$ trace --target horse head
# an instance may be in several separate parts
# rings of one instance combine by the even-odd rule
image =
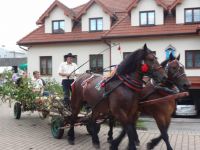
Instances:
[[[165,69],[168,75],[168,82],[169,82],[176,85],[179,89],[180,91],[184,91],[189,89],[190,85],[190,83],[185,73],[184,67],[179,61],[180,57],[180,53],[179,56],[177,58],[172,55],[172,54],[171,52],[169,59],[165,61],[162,63],[161,64]]]
[[[167,75],[165,71],[162,67],[157,60],[157,59],[154,54],[154,52],[147,48],[147,47],[146,43],[143,48],[138,50],[134,51],[120,63],[118,67],[116,72],[120,75],[125,74],[130,74],[135,72],[139,72],[142,76],[148,76],[152,78],[157,82],[165,82],[167,78]]]

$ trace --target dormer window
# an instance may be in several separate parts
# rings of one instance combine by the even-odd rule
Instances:
[[[64,20],[55,20],[57,21],[52,21],[52,33],[59,34],[61,34],[65,32],[64,27],[65,29],[65,24]]]
[[[155,11],[140,11],[140,26],[148,26],[155,25]]]
[[[103,18],[89,18],[89,31],[93,32],[96,31],[102,31],[103,29]]]
[[[200,8],[192,8],[188,9],[185,9],[185,23],[199,23],[200,21]]]

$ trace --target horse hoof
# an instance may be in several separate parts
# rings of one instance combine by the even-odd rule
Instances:
[[[153,148],[152,143],[147,143],[147,150],[152,150]]]
[[[113,146],[110,146],[109,150],[118,150],[118,147],[111,145]]]
[[[68,142],[70,145],[74,145],[74,140],[72,140],[68,139]]]
[[[100,144],[95,144],[93,143],[94,148],[96,149],[100,149]]]
[[[140,146],[140,141],[136,141],[135,144],[136,146]]]

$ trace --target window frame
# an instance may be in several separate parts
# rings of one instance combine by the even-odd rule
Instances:
[[[156,10],[151,10],[149,11],[140,11],[139,14],[139,22],[140,26],[155,26],[156,25],[155,21],[156,22],[155,16],[156,18],[155,11]],[[146,17],[147,21],[146,19],[147,24],[141,24],[141,19],[142,21],[141,16],[142,13],[146,13],[147,15],[147,19]],[[153,13],[152,12],[154,13],[154,24],[149,24],[149,13]]]
[[[195,64],[196,60],[195,62],[195,56],[196,54],[194,53],[199,53],[200,55],[200,50],[186,50],[185,53],[185,68],[188,69],[200,69],[200,67],[196,67]],[[188,52],[192,52],[192,67],[188,67],[187,64],[187,53],[190,53]]]
[[[104,63],[103,58],[103,54],[90,54],[89,57],[89,65],[90,69],[89,67],[90,71],[91,71],[95,73],[103,74],[103,70]],[[92,67],[91,67],[91,63],[92,57],[95,57],[96,61],[96,67],[95,68],[98,68],[98,58],[99,56],[102,57],[102,69],[101,67],[102,70],[99,72],[94,72],[91,68],[94,68]],[[100,68],[100,67],[99,66],[99,68]]]
[[[99,32],[103,31],[103,17],[98,17],[94,18],[89,18],[89,32]],[[95,20],[96,26],[96,30],[91,30],[91,20]],[[102,20],[102,30],[98,30],[98,25],[97,20],[100,19]]]
[[[53,65],[52,56],[41,56],[39,57],[40,63],[40,67],[39,65],[40,69],[40,74],[43,76],[52,76],[53,69],[52,66],[53,66],[52,63]],[[45,66],[46,64],[46,72],[45,70],[46,74],[43,74],[42,69],[42,59],[45,59],[46,62]],[[47,63],[50,58],[51,60],[51,72],[49,75],[48,71],[49,73],[48,68],[48,63]]]
[[[64,34],[65,33],[65,27],[61,33],[61,30],[60,29],[62,29],[62,28],[60,28],[60,22],[62,22],[63,21],[65,25],[65,20],[52,20],[52,32],[53,34]],[[58,22],[58,31],[56,32],[54,28],[54,22]],[[59,31],[60,30],[60,31]]]
[[[199,9],[200,11],[200,7],[196,7],[194,8],[185,8],[184,11],[184,23],[187,24],[195,24],[200,23],[200,21],[194,21],[194,10]],[[192,22],[186,22],[186,11],[188,10],[192,10]]]

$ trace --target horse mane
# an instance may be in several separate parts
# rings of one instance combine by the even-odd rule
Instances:
[[[118,65],[117,70],[116,69],[117,74],[121,75],[124,74],[128,74],[132,72],[135,72],[137,67],[138,67],[138,64],[141,64],[142,60],[143,60],[145,55],[149,52],[153,52],[148,49],[144,50],[146,49],[139,49],[133,52],[128,56]]]

